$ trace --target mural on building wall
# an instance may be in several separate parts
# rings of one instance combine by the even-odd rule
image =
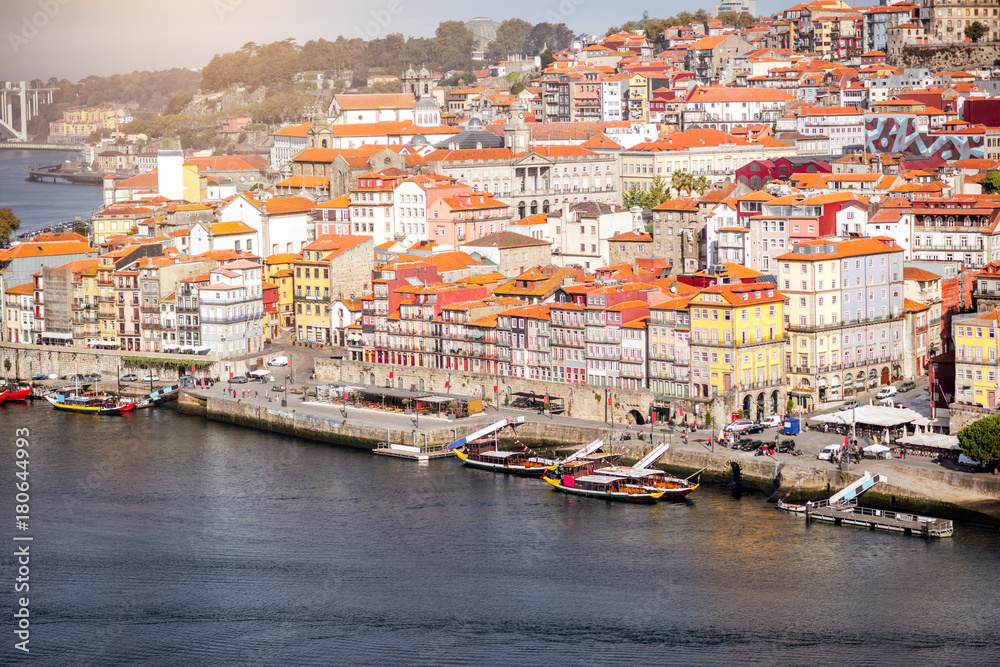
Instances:
[[[915,118],[878,117],[866,120],[866,150],[870,152],[897,154],[921,158],[938,157],[945,160],[952,160],[983,157],[983,137],[979,135],[960,135],[956,134],[938,135],[917,132]]]

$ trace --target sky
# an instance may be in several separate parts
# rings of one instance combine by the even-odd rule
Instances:
[[[453,0],[203,0],[0,0],[0,80],[18,81],[53,77],[75,81],[92,74],[103,76],[134,71],[204,66],[214,54],[234,51],[247,42],[265,43],[293,37],[300,45],[312,39],[344,37],[378,38],[396,31],[408,36],[432,36],[439,21],[470,19],[474,3]],[[711,5],[691,4],[675,0],[655,3],[645,0],[508,0],[500,5],[489,5],[488,17],[498,21],[516,17],[532,22],[565,22],[573,31],[603,34],[609,26],[640,18],[647,8],[652,16],[665,17]],[[758,13],[772,13],[796,3],[791,0],[758,0]]]

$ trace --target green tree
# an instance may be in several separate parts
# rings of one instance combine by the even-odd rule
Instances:
[[[543,70],[553,63],[555,59],[551,49],[546,48],[546,49],[540,53],[541,67]]]
[[[525,89],[525,85],[519,81],[513,84],[510,90],[511,95],[516,95],[520,93]]]
[[[496,33],[496,38],[493,44],[497,49],[499,58],[505,58],[509,55],[520,53],[524,50],[525,43],[533,28],[532,24],[520,18],[514,18],[503,21],[498,27]]]
[[[996,171],[989,171],[984,178],[982,182],[982,189],[984,194],[996,194],[1000,193],[1000,172]]]
[[[1000,415],[983,418],[976,421],[959,431],[958,436],[959,443],[963,453],[967,456],[977,459],[987,466],[992,467],[994,475],[1000,466]]]
[[[636,206],[644,207],[645,193],[634,181],[622,195],[623,206],[627,209],[630,209]]]
[[[645,197],[643,203],[644,208],[651,209],[664,201],[668,200],[670,196],[667,183],[661,176],[657,175],[654,179],[652,184],[649,190],[645,192]]]
[[[692,185],[692,189],[696,191],[702,196],[707,190],[711,188],[711,184],[708,178],[704,175],[700,175],[693,179]]]
[[[471,69],[471,55],[474,39],[472,32],[461,21],[444,21],[439,24],[435,32],[433,51],[436,61],[440,68],[446,71],[456,69]]]
[[[976,43],[981,39],[986,32],[986,29],[984,25],[977,20],[970,25],[967,26],[964,31],[965,36],[969,38],[971,42]]]
[[[10,208],[0,208],[0,246],[4,246],[8,243],[12,233],[20,227],[21,221],[15,216]]]

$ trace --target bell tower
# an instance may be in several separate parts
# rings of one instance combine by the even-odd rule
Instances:
[[[505,146],[515,154],[524,152],[529,150],[529,146],[530,130],[525,119],[525,107],[521,101],[516,101],[510,105],[510,111],[509,118],[504,128],[504,132]]]

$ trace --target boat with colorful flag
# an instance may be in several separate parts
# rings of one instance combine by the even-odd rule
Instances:
[[[666,491],[650,491],[640,486],[630,483],[626,478],[595,474],[590,474],[593,464],[589,462],[580,462],[565,470],[560,466],[563,474],[555,476],[547,475],[543,477],[544,481],[560,492],[570,494],[619,501],[645,503],[655,502],[665,495]]]
[[[510,420],[505,418],[458,440],[449,447],[454,450],[456,455],[465,465],[482,469],[525,476],[540,477],[548,470],[552,470],[558,462],[540,456],[516,440],[522,446],[522,451],[508,451],[499,449],[499,432],[510,424]]]
[[[96,392],[86,392],[74,394],[54,393],[45,395],[46,400],[57,410],[104,416],[120,415],[135,410],[136,406],[136,401],[127,398]]]
[[[633,466],[618,466],[596,467],[595,474],[625,479],[630,484],[638,486],[652,492],[662,491],[665,499],[680,500],[699,487],[700,481],[691,482],[692,477],[700,476],[703,469],[686,478],[680,478],[670,475],[665,471],[651,467],[669,448],[669,444],[663,443],[652,450]]]

